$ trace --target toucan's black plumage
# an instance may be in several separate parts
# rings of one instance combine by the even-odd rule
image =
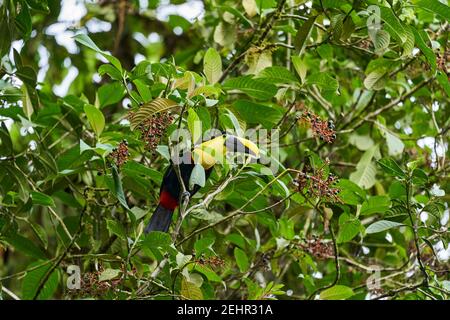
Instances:
[[[205,178],[208,179],[216,162],[216,157],[211,153],[220,154],[228,151],[245,153],[257,157],[259,156],[259,150],[256,145],[246,139],[230,135],[223,135],[207,141],[194,148],[192,152],[187,155],[188,159],[193,160],[188,163],[183,163],[179,164],[180,173],[185,186],[191,197],[201,188],[196,184],[189,191],[189,180],[196,163],[201,164],[205,170]],[[170,164],[164,175],[160,190],[159,202],[157,207],[151,218],[149,223],[145,229],[146,233],[153,231],[158,231],[167,232],[171,223],[173,212],[178,207],[182,189],[175,170],[172,163]]]
[[[167,232],[171,222],[173,213],[178,205],[182,189],[177,176],[177,175],[172,163],[166,171],[161,185],[160,192],[159,204],[151,218],[150,222],[144,231],[147,233],[151,231],[158,231]],[[179,166],[181,176],[183,180],[185,187],[189,188],[189,180],[195,164],[194,163],[188,164],[181,163]],[[197,185],[194,185],[193,189],[188,191],[191,197],[201,188]],[[205,177],[207,180],[210,174],[211,174],[213,167],[205,170]]]

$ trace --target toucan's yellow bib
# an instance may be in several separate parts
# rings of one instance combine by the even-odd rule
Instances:
[[[217,162],[222,160],[224,156],[225,152],[225,147],[224,145],[225,139],[222,135],[218,137],[207,141],[194,148],[193,153],[193,158],[195,163],[199,163],[206,169],[213,167]]]

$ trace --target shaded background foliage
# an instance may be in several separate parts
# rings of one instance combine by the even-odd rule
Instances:
[[[259,0],[227,1],[70,1],[2,0],[0,12],[0,79],[0,273],[1,297],[29,299],[70,298],[148,299],[163,298],[213,299],[218,298],[257,299],[370,299],[387,297],[401,299],[447,299],[449,290],[448,131],[449,127],[448,32],[450,10],[445,1],[333,1]],[[214,126],[221,129],[252,128],[279,129],[281,169],[274,177],[263,164],[216,166],[210,180],[190,202],[184,221],[177,216],[170,234],[153,233],[144,237],[142,230],[156,204],[163,171],[168,166],[169,150],[167,136],[179,125],[190,130],[195,119],[203,120],[203,131]],[[81,289],[69,290],[67,268],[75,265],[81,268]],[[146,111],[145,121],[132,130],[133,112]],[[379,17],[381,28],[372,32],[366,25]],[[161,111],[172,104],[185,107],[170,109],[170,115]],[[155,105],[157,97],[170,99]],[[193,179],[201,184],[201,171]],[[375,279],[375,285],[367,286],[367,280]],[[369,5],[376,5],[379,11],[371,11]]]

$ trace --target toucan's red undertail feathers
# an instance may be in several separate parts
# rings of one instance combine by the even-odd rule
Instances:
[[[178,204],[178,199],[175,199],[168,191],[164,190],[161,191],[160,196],[159,202],[163,207],[167,209],[174,210],[177,208]]]

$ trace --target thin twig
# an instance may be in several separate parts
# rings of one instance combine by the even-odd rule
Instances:
[[[75,243],[76,240],[81,233],[83,229],[83,220],[84,214],[86,210],[86,206],[85,206],[82,211],[80,215],[80,218],[79,227],[68,246],[60,256],[55,262],[47,271],[43,277],[41,279],[38,287],[33,297],[33,300],[36,300],[44,287],[45,284],[53,272],[60,264],[66,256],[71,248]]]

